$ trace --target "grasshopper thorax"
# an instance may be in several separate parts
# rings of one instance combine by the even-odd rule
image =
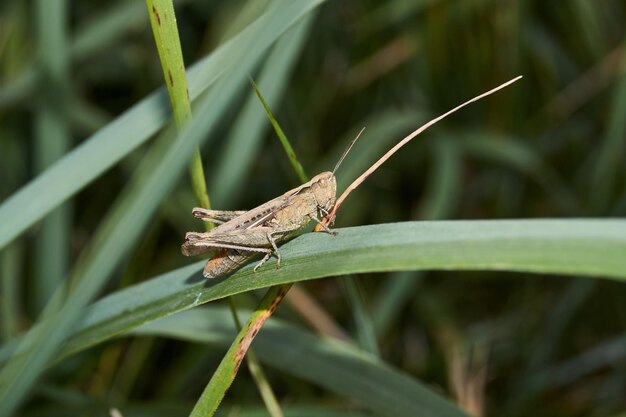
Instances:
[[[310,189],[314,196],[318,206],[318,208],[326,212],[330,211],[335,202],[336,196],[336,178],[332,172],[324,172],[315,176],[310,182],[311,184]]]

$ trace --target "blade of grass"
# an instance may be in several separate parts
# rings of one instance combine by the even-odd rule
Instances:
[[[172,0],[145,0],[158,52],[175,122],[180,131],[192,116],[184,63]],[[199,149],[195,150],[189,169],[192,186],[198,205],[203,208],[210,209],[210,202],[206,186],[202,161]],[[212,228],[213,224],[209,222],[204,222],[208,231]]]
[[[173,110],[175,121],[180,130],[191,117],[191,108],[187,92],[187,85],[180,43],[173,4],[171,0],[147,0],[146,2],[157,47],[161,61],[164,76]],[[283,413],[255,355],[252,353],[246,357],[247,363],[269,412],[274,417],[282,417]],[[200,152],[197,148],[189,167],[192,184],[198,203],[201,207],[210,209],[209,197],[207,191]],[[229,302],[237,324],[236,307],[233,299],[229,297]],[[211,230],[214,225],[210,222],[205,222],[207,230]]]
[[[20,304],[21,296],[19,283],[23,277],[22,265],[24,252],[22,242],[15,242],[0,253],[0,277],[1,335],[3,343],[9,341],[12,337],[16,336],[19,330],[20,314]]]
[[[585,275],[626,280],[626,260],[622,255],[626,247],[626,220],[507,220],[485,221],[431,221],[395,223],[336,229],[339,234],[335,237],[315,233],[304,234],[280,247],[286,265],[278,271],[272,265],[252,273],[252,265],[248,265],[226,279],[207,282],[200,274],[204,261],[178,269],[109,295],[93,305],[79,326],[73,329],[73,335],[64,348],[61,357],[70,355],[146,322],[208,302],[243,292],[276,285],[351,273],[411,270],[490,270]],[[0,359],[6,360],[11,346],[1,349]],[[506,275],[494,273],[494,279]]]
[[[265,405],[267,412],[273,417],[283,417],[284,414],[280,405],[266,375],[254,350],[250,348],[245,357],[249,371],[255,382]],[[235,325],[235,329],[239,332],[242,330],[242,326],[238,316],[236,305],[233,297],[228,297],[230,310]]]
[[[36,150],[35,161],[39,171],[43,171],[66,153],[70,147],[70,129],[68,121],[70,98],[70,78],[67,41],[67,33],[69,13],[68,2],[64,0],[52,2],[45,0],[38,0],[36,4],[38,33],[39,54],[42,74],[39,91],[41,96],[35,122],[36,132]],[[40,233],[36,240],[36,258],[44,261],[35,263],[35,283],[33,287],[36,313],[42,311],[50,296],[66,276],[69,266],[70,234],[72,211],[71,204],[65,203],[49,214],[43,223]]]
[[[303,379],[343,396],[354,399],[377,415],[384,416],[414,415],[451,416],[465,416],[465,414],[443,397],[402,373],[395,370],[373,356],[347,344],[325,339],[278,320],[272,318],[266,325],[263,332],[255,339],[255,347],[263,361],[276,368]],[[214,320],[207,322],[205,309],[195,309],[151,323],[135,330],[132,334],[165,336],[190,341],[216,343],[223,346],[229,344],[234,330],[225,320],[227,311],[211,308],[210,313]]]
[[[294,150],[274,116],[258,88],[255,82],[251,79],[250,81],[258,98],[263,106],[276,134],[279,139],[288,158],[301,183],[306,183],[309,179],[305,172],[296,155]]]

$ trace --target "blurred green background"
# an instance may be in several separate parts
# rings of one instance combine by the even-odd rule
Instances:
[[[626,2],[615,0],[510,1],[480,0],[394,0],[386,1],[326,1],[284,36],[252,73],[309,176],[332,168],[348,143],[364,125],[367,130],[337,173],[340,191],[397,141],[421,124],[465,100],[522,73],[524,80],[450,117],[408,145],[371,176],[344,204],[337,219],[337,227],[414,220],[626,216],[626,55],[624,50]],[[498,272],[402,272],[352,277],[359,285],[346,287],[342,280],[328,279],[305,283],[276,315],[352,341],[447,396],[473,415],[612,416],[626,409],[626,286],[614,281]],[[143,1],[3,1],[0,6],[0,198],[4,201],[60,158],[162,85],[163,77]],[[126,415],[186,415],[224,352],[200,345],[148,337],[110,341],[67,359],[47,373],[25,403],[21,415],[106,415],[107,406],[122,404]],[[2,337],[5,342],[34,323],[150,147],[143,143],[0,252],[2,283]],[[213,209],[249,209],[298,185],[298,180],[251,88],[241,89],[212,132],[213,140],[201,150]],[[189,214],[195,202],[187,177],[179,179],[103,290],[106,294],[190,263],[178,250],[185,232],[202,228]],[[177,0],[175,4],[185,63],[190,67],[260,16],[268,2]],[[339,415],[360,410],[353,402],[269,367],[270,383],[285,406],[322,405]],[[263,409],[250,375],[242,371],[226,398],[223,413]],[[299,297],[316,300],[321,311],[307,305]],[[253,308],[255,294],[238,302]],[[58,184],[50,183],[45,192],[55,194]]]

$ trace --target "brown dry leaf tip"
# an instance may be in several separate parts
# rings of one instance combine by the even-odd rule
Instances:
[[[230,379],[234,379],[242,362],[244,357],[248,350],[254,337],[258,331],[258,328],[251,333],[249,331],[239,342],[238,348],[233,357],[235,366]]]
[[[259,314],[256,320],[249,325],[245,335],[239,342],[238,348],[234,355],[235,367],[232,375],[233,379],[237,373],[241,363],[253,340],[262,326],[272,314],[286,294],[286,289],[281,289],[277,294],[272,303],[266,310]]]
[[[287,293],[289,287],[282,287],[277,293],[269,307],[265,310],[261,312],[254,322],[250,323],[250,324],[245,335],[240,342],[239,348],[236,355],[244,355],[253,340],[263,325],[271,316]]]
[[[287,293],[291,285],[287,284],[289,285],[282,286],[278,291],[275,297],[267,311],[268,312],[268,316],[264,318],[264,321],[268,319],[270,315],[274,312],[282,300],[283,300]]]
[[[472,98],[443,114],[433,119],[421,126],[403,139],[386,153],[351,184],[346,189],[336,201],[330,212],[321,220],[327,227],[333,223],[338,209],[349,194],[353,191],[370,175],[381,165],[403,146],[415,137],[433,125],[464,107],[470,104],[494,93],[506,87],[522,78],[520,75],[486,92]],[[322,231],[321,226],[317,225],[314,231]]]

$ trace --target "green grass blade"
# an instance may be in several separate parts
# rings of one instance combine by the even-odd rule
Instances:
[[[301,236],[280,247],[285,265],[279,271],[270,265],[253,274],[251,264],[225,279],[207,282],[199,273],[203,266],[203,261],[173,271],[110,295],[94,304],[64,350],[64,356],[86,348],[149,321],[211,301],[239,293],[269,286],[343,274],[400,270],[489,270],[537,272],[599,276],[626,279],[626,260],[622,255],[626,246],[626,221],[614,220],[499,220],[495,221],[455,221],[395,223],[339,229],[336,238],[317,232]]]
[[[6,342],[18,334],[19,328],[21,309],[21,298],[19,282],[24,278],[22,265],[24,250],[22,242],[15,242],[0,253],[0,304],[1,308],[0,318],[1,336],[3,342]]]
[[[291,325],[272,318],[257,337],[254,346],[262,361],[280,370],[316,384],[335,393],[355,400],[372,411],[375,415],[386,416],[467,416],[450,402],[413,379],[395,370],[372,356],[346,344],[321,338]],[[223,309],[211,309],[207,312],[202,309],[195,309],[154,322],[135,330],[133,334],[166,336],[189,341],[218,343],[222,345],[229,345],[234,329],[227,319],[227,312]]]
[[[272,113],[271,110],[266,102],[256,84],[251,80],[252,85],[258,98],[263,106],[268,117],[281,143],[294,170],[298,176],[300,183],[306,183],[309,179],[305,172],[296,155],[294,150],[279,124]]]
[[[146,0],[147,7],[159,56],[175,122],[180,131],[191,117],[191,105],[189,97],[185,68],[172,0]],[[203,208],[210,209],[210,202],[207,190],[201,156],[198,148],[194,154],[190,163],[189,168],[192,186],[198,205]],[[211,222],[205,222],[205,227],[209,230],[214,226]]]
[[[181,47],[172,0],[145,0],[157,49],[166,86],[172,107],[173,116],[177,126],[181,129],[191,117],[191,106],[187,92],[187,81]]]
[[[40,0],[36,3],[39,47],[43,77],[40,83],[40,102],[36,116],[36,165],[41,172],[64,155],[70,147],[70,130],[68,117],[70,113],[70,77],[68,56],[67,31],[69,24],[69,8],[66,0],[52,2],[45,0]],[[43,309],[50,296],[65,277],[68,272],[70,253],[71,204],[65,203],[49,214],[45,220],[36,241],[36,258],[43,261],[35,263],[35,274],[34,297],[37,313]]]

